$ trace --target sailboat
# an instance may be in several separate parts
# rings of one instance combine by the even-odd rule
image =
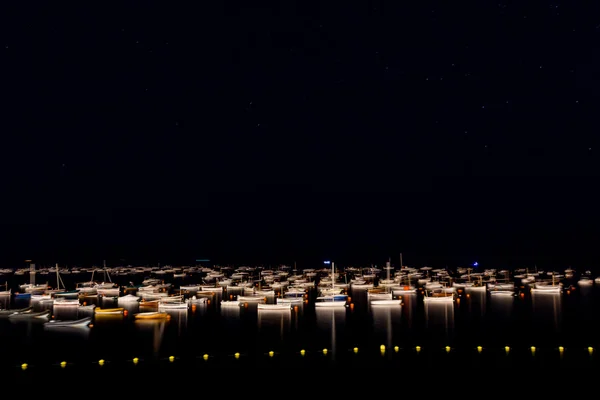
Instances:
[[[55,263],[56,277],[56,289],[48,290],[47,293],[50,293],[52,297],[57,299],[59,298],[61,299],[78,300],[79,296],[79,289],[70,290],[66,290],[64,283],[60,275],[59,269],[59,265]]]
[[[402,299],[393,299],[393,293],[390,289],[390,286],[386,286],[385,291],[380,293],[374,293],[368,292],[369,302],[370,306],[398,306],[402,305]],[[389,260],[386,264],[387,276],[384,282],[393,284],[395,282],[390,277],[391,263]]]
[[[347,304],[348,294],[333,294],[321,296],[317,297],[315,301],[315,307],[345,307]],[[334,262],[329,261],[325,261],[324,264],[331,264],[332,270],[331,282],[331,286],[332,290],[335,286],[335,267]]]
[[[551,273],[552,279],[552,283],[550,284],[542,282],[535,282],[534,287],[530,289],[532,294],[560,294],[562,291],[562,282],[556,282],[556,277],[557,273],[553,272]]]

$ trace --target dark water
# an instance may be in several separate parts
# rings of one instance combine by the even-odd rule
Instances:
[[[403,306],[370,308],[365,290],[350,290],[350,306],[340,309],[315,309],[312,299],[289,312],[259,312],[253,304],[233,310],[219,308],[220,298],[231,294],[216,295],[208,304],[193,306],[188,310],[170,310],[171,320],[134,321],[133,314],[141,311],[137,302],[127,308],[125,317],[96,316],[91,328],[60,331],[45,331],[42,322],[0,320],[0,341],[3,369],[22,376],[80,373],[111,374],[121,371],[146,374],[150,371],[184,371],[191,373],[224,368],[320,368],[333,367],[356,368],[403,368],[406,364],[428,366],[450,360],[454,365],[500,367],[595,367],[599,337],[599,287],[581,287],[556,295],[532,295],[526,292],[514,297],[494,297],[484,292],[464,294],[452,305],[424,304],[420,295],[405,296]],[[13,299],[1,307],[19,308],[29,304],[29,300]],[[54,319],[75,319],[83,316],[67,309]],[[117,307],[116,298],[98,299],[99,307]],[[173,281],[175,287],[186,282]]]

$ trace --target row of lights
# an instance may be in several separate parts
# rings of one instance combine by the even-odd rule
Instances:
[[[381,345],[379,349],[382,355],[384,355],[387,349],[385,345]],[[108,361],[101,359],[96,363],[101,367],[105,365]],[[137,356],[130,361],[135,365],[139,364],[140,360]],[[505,346],[503,351],[508,355],[512,349],[510,346]],[[591,357],[595,350],[593,347],[587,347],[587,351]],[[532,355],[536,355],[537,348],[531,345],[530,350]],[[20,365],[22,370],[26,370],[30,367],[26,362]],[[170,356],[166,359],[171,363],[176,361],[176,356]],[[208,361],[212,356],[205,354],[201,357],[204,361]],[[59,363],[61,368],[66,368],[68,364],[65,360]],[[422,350],[422,346],[415,346],[414,350],[419,354]],[[326,347],[320,351],[323,355],[327,355],[329,351]],[[238,351],[232,355],[235,359],[239,359],[241,355]],[[448,354],[453,350],[451,346],[447,346],[444,349]],[[478,353],[482,353],[484,349],[482,346],[477,346],[476,349]],[[559,346],[558,350],[561,355],[564,353],[565,349],[563,346]],[[274,357],[276,353],[270,350],[267,354],[270,358]],[[397,353],[402,349],[398,346],[393,347],[393,351]],[[355,346],[352,350],[353,353],[358,354],[359,352],[359,348]],[[299,353],[302,357],[306,355],[306,350],[302,349]]]

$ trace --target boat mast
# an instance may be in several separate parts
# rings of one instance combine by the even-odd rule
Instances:
[[[334,289],[335,285],[335,271],[334,262],[331,262],[332,268],[332,290]]]

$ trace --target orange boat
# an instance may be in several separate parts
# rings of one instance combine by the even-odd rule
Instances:
[[[141,319],[145,320],[152,319],[170,319],[171,317],[168,313],[164,312],[152,311],[148,312],[142,312],[134,314],[134,318],[137,319]]]
[[[95,314],[98,315],[124,315],[125,311],[125,309],[121,307],[113,308],[102,308],[96,307],[95,310]]]

